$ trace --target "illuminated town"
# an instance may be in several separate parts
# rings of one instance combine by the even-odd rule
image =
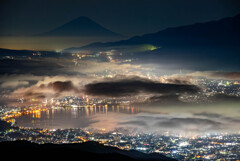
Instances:
[[[97,113],[118,112],[123,112],[131,114],[135,114],[140,112],[138,108],[131,107],[131,101],[125,98],[119,99],[100,99],[85,97],[67,96],[60,99],[52,99],[44,101],[41,105],[30,106],[25,108],[1,108],[1,119],[13,125],[5,131],[1,131],[0,140],[3,141],[26,140],[40,144],[47,143],[61,144],[64,143],[79,143],[89,141],[95,141],[105,145],[127,150],[133,149],[147,153],[161,153],[167,156],[181,160],[236,160],[240,158],[240,134],[238,133],[234,134],[222,133],[204,135],[186,136],[181,136],[181,134],[174,134],[174,135],[167,131],[162,133],[154,132],[137,131],[133,128],[118,128],[114,130],[83,128],[49,129],[17,126],[19,125],[15,120],[23,115],[29,115],[31,118],[40,119],[42,113],[62,109],[70,109],[73,116],[75,111],[79,110],[87,116]],[[227,81],[199,80],[201,85],[207,87],[204,94],[194,98],[199,101],[207,96],[218,93],[225,93],[237,96],[239,96],[239,82],[235,81]],[[192,102],[194,97],[187,97],[181,99]]]
[[[64,143],[80,143],[88,141],[95,141],[105,145],[110,146],[117,147],[121,149],[129,150],[131,149],[141,151],[147,153],[161,153],[176,159],[181,160],[237,160],[240,156],[240,134],[232,135],[214,135],[194,137],[189,138],[185,137],[181,137],[166,135],[161,135],[153,133],[136,133],[126,129],[120,129],[113,131],[106,132],[105,129],[94,130],[82,129],[50,129],[52,130],[34,128],[14,127],[0,133],[0,140],[5,141],[26,140],[40,144],[47,143],[61,144]]]

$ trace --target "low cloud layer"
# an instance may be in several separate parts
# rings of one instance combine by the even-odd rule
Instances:
[[[188,74],[186,75],[190,76],[203,77],[205,77],[209,79],[216,79],[231,80],[240,80],[240,72],[232,72],[216,71],[207,71],[203,72],[196,72]]]
[[[85,87],[84,92],[89,95],[97,96],[116,97],[132,96],[137,95],[141,93],[154,94],[182,94],[184,93],[195,94],[200,91],[200,88],[194,85],[180,84],[160,83],[162,82],[153,81],[148,79],[137,77],[130,77],[132,78],[116,79],[109,79],[105,81],[100,82],[96,82],[85,85]]]
[[[18,89],[11,93],[8,97],[10,99],[8,103],[12,104],[16,103],[16,100],[20,99],[24,100],[24,103],[21,105],[25,105],[33,103],[42,103],[43,99],[58,98],[68,93],[72,93],[76,95],[78,95],[80,94],[79,89],[80,88],[76,86],[70,81],[54,81],[56,82],[51,82],[47,84],[42,84],[38,86],[36,85],[26,88],[23,87]],[[35,100],[32,102],[33,98]]]
[[[231,95],[221,94],[217,94],[209,98],[211,100],[215,102],[240,102],[240,97],[238,96]]]
[[[55,81],[57,82],[52,82],[47,85],[47,86],[43,84],[43,85],[40,86],[40,88],[51,88],[58,93],[66,92],[70,91],[74,91],[76,94],[78,91],[79,90],[75,87],[74,86],[72,82],[70,81],[63,81],[65,82],[59,81]]]
[[[165,105],[163,106],[169,105],[167,106],[176,105],[181,105],[186,104],[186,103],[180,100],[179,97],[181,95],[171,94],[169,95],[160,95],[160,96],[158,95],[150,97],[142,101],[138,102],[135,102],[131,105],[139,107],[146,106],[152,107],[153,106],[160,106]]]
[[[119,124],[122,125],[136,126],[144,128],[151,130],[158,130],[162,131],[167,130],[176,132],[179,131],[184,133],[185,132],[197,132],[195,133],[204,132],[218,132],[226,130],[226,131],[231,130],[237,130],[239,126],[236,127],[237,123],[231,121],[227,121],[223,118],[200,117],[192,115],[179,116],[171,114],[153,114],[141,113],[143,114],[139,114],[134,117],[128,119],[128,120],[120,122]],[[227,127],[230,125],[235,125],[235,127]]]
[[[239,128],[239,121],[232,121],[232,119],[225,119],[227,118],[222,116],[212,118],[211,115],[204,115],[184,114],[178,115],[173,113],[163,114],[144,113],[140,113],[133,115],[122,114],[108,113],[108,117],[104,116],[100,114],[94,116],[95,123],[91,124],[90,127],[96,128],[100,128],[107,124],[109,125],[108,128],[110,130],[117,128],[130,128],[141,131],[142,128],[145,131],[154,132],[158,132],[162,133],[167,131],[171,134],[182,135],[191,135],[208,134],[212,132],[215,133],[227,132],[231,133],[237,132]]]
[[[79,60],[72,58],[74,57],[66,58],[52,58],[46,57],[44,58],[36,58],[23,60],[21,59],[1,59],[0,62],[0,78],[5,75],[24,75],[28,74],[40,76],[45,76],[68,75],[72,75],[70,76],[77,75],[95,74],[97,73],[108,72],[110,71],[114,73],[123,73],[128,74],[126,73],[136,72],[139,70],[147,70],[149,69],[141,68],[141,65],[133,65],[129,63],[125,63],[109,62],[101,61]]]
[[[26,103],[30,100],[34,99],[35,101],[40,103],[46,99],[56,98],[60,98],[66,94],[73,94],[77,96],[87,95],[91,96],[102,97],[124,97],[141,95],[146,98],[150,97],[147,102],[154,103],[183,103],[178,99],[181,94],[197,94],[201,89],[197,86],[189,84],[179,84],[179,80],[177,84],[171,83],[164,83],[157,81],[151,80],[143,77],[133,76],[125,76],[119,75],[113,78],[108,78],[102,79],[94,77],[84,76],[56,76],[50,77],[36,76],[28,74],[30,75],[5,75],[1,81],[2,88],[7,87],[16,87],[16,89],[4,95],[8,98],[10,103],[20,99],[24,99]],[[98,80],[100,79],[101,81],[96,82],[96,78]],[[9,83],[7,80],[9,77]],[[35,82],[32,84],[30,83]]]

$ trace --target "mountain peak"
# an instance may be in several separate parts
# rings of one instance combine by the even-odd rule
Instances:
[[[71,22],[92,22],[97,23],[95,22],[91,19],[88,17],[84,16],[80,16],[70,21]]]
[[[109,30],[89,18],[84,16],[80,16],[68,22],[67,23],[52,30],[42,34],[39,36],[74,36],[93,37],[121,37],[121,35],[112,31]]]
[[[80,16],[75,19],[76,20],[89,20],[94,21],[88,17],[84,16]]]

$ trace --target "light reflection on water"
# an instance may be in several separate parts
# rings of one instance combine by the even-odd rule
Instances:
[[[34,113],[30,113],[21,115],[20,117],[16,118],[16,125],[19,126],[25,127],[42,128],[52,129],[71,128],[86,128],[90,126],[92,124],[97,122],[98,121],[94,119],[98,116],[105,117],[107,120],[108,116],[108,115],[117,114],[126,114],[128,115],[135,114],[139,113],[139,109],[137,108],[126,106],[103,106],[99,107],[93,107],[71,108],[66,108],[62,107],[52,108],[48,110],[39,111]]]

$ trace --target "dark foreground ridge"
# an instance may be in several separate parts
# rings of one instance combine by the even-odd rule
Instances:
[[[132,150],[128,151],[119,149],[114,147],[108,147],[100,144],[96,142],[90,142],[71,144],[40,144],[32,143],[28,141],[15,141],[11,142],[0,142],[0,148],[1,154],[8,154],[11,159],[22,159],[26,160],[39,159],[53,159],[55,160],[62,159],[89,160],[117,161],[140,161],[144,160],[151,161],[177,161],[175,160],[156,153],[151,154],[147,154],[140,152]]]

